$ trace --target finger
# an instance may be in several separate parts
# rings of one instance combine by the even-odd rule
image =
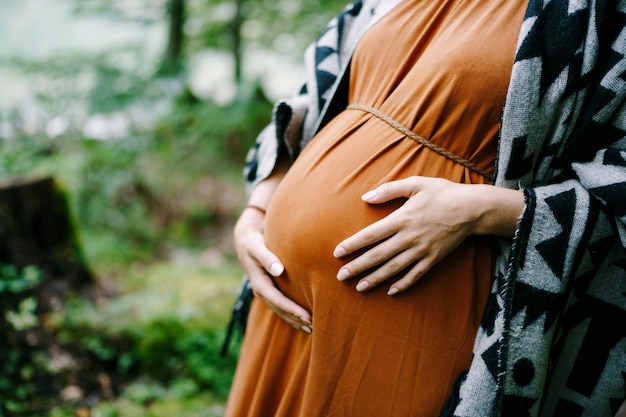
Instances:
[[[362,229],[338,244],[334,250],[333,255],[338,258],[348,255],[381,241],[398,232],[401,226],[402,220],[404,215],[399,211],[394,211],[384,218]],[[370,203],[381,203],[398,198],[407,198],[419,191],[419,185],[425,178],[416,176],[400,180],[385,183],[373,190],[365,194],[362,198]],[[367,197],[369,193],[372,197]]]
[[[270,307],[270,308],[296,329],[302,330],[308,333],[312,333],[312,322],[310,314],[305,309],[286,297],[280,291],[274,287],[268,287],[264,293],[263,299]]]
[[[250,280],[255,296],[262,300],[275,312],[295,328],[311,333],[312,327],[312,317],[308,311],[287,297],[275,286],[273,282],[268,276],[260,277],[256,276],[254,280],[250,277]]]
[[[357,291],[362,292],[373,288],[385,281],[391,278],[406,274],[410,269],[415,261],[416,255],[410,251],[403,251],[367,274],[367,275],[360,279],[356,287]]]
[[[377,187],[373,190],[367,192],[361,196],[361,199],[366,202],[372,204],[378,204],[399,198],[407,198],[417,193],[421,188],[422,177],[413,176],[385,183]]]
[[[407,255],[405,251],[410,247],[406,245],[398,245],[397,235],[372,247],[341,267],[337,275],[337,279],[341,281],[354,277],[376,267],[375,271],[368,275],[368,281],[371,285],[375,285],[387,278],[400,272],[402,269],[410,264],[411,260]]]
[[[397,227],[393,221],[394,213],[391,213],[390,215],[365,227],[346,239],[339,243],[334,250],[333,254],[336,258],[340,258],[372,245],[390,237],[398,231]]]
[[[392,284],[389,289],[387,293],[389,295],[394,295],[399,293],[405,291],[416,283],[432,268],[433,264],[432,262],[426,259],[424,259],[419,261],[414,265],[397,281]]]
[[[261,238],[260,241],[250,246],[250,256],[254,259],[272,276],[277,277],[281,275],[284,271],[284,267],[282,263],[275,254],[268,249],[265,243],[264,239]]]

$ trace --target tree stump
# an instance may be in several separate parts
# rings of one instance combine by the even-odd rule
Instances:
[[[66,195],[51,177],[36,179],[11,179],[0,182],[0,263],[15,265],[19,267],[30,265],[35,266],[42,272],[45,280],[61,280],[73,287],[93,280],[85,264],[72,222]]]
[[[77,377],[69,372],[52,370],[58,352],[65,354],[64,342],[57,341],[54,328],[49,328],[49,313],[63,311],[68,294],[77,293],[95,281],[85,263],[73,224],[66,195],[51,177],[33,179],[8,179],[0,182],[0,361],[3,365],[0,374],[0,416],[9,415],[20,416],[43,415],[45,410],[55,403],[58,389]]]
[[[51,177],[32,179],[11,179],[0,182],[0,338],[9,345],[3,348],[21,349],[25,345],[36,346],[46,339],[46,330],[40,321],[49,313],[62,310],[68,294],[78,292],[95,281],[83,258],[72,222],[66,195]],[[17,317],[22,309],[29,305],[39,319],[34,323],[10,322],[12,317]],[[30,304],[22,305],[25,299],[30,299]]]

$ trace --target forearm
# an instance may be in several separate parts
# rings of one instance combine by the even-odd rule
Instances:
[[[288,169],[289,164],[286,156],[283,155],[279,158],[271,175],[264,180],[257,184],[251,193],[247,204],[261,208],[266,210],[276,189],[282,180]]]

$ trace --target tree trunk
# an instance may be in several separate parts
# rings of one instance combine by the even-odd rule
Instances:
[[[185,7],[184,0],[169,0],[169,24],[168,41],[162,66],[161,67],[161,73],[169,75],[177,73],[182,68],[180,64],[184,40],[184,35],[183,28],[185,20]]]
[[[76,341],[59,338],[53,312],[64,314],[68,295],[78,295],[95,287],[96,282],[84,262],[72,222],[65,193],[60,189],[51,177],[36,179],[16,179],[0,182],[0,364],[0,415],[48,415],[48,410],[62,399],[66,388],[85,389],[95,392],[99,389],[98,378],[108,378],[106,366]]]
[[[232,23],[231,24],[231,30],[233,42],[233,54],[235,70],[235,81],[238,87],[240,84],[242,79],[243,57],[242,39],[241,32],[241,27],[243,23],[243,16],[242,11],[244,0],[236,0],[236,8]]]

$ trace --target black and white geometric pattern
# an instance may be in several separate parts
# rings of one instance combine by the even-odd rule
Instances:
[[[459,417],[561,417],[613,417],[626,394],[626,0],[529,0],[503,112],[494,185],[525,190],[527,205],[514,241],[501,241],[493,290],[477,337],[472,364],[458,390],[450,398],[443,415]],[[329,26],[307,53],[307,82],[293,98],[277,104],[273,124],[260,135],[256,146],[251,151],[245,173],[251,187],[270,173],[279,152],[288,151],[294,158],[321,126],[345,107],[346,73],[354,46],[364,31],[401,0],[359,0],[348,6]]]
[[[586,417],[613,416],[626,395],[626,253],[624,249],[626,207],[626,2],[592,1],[530,0],[521,35],[503,115],[495,185],[525,188],[528,204],[512,249],[505,242],[498,266],[498,278],[490,308],[476,342],[474,359],[457,401],[453,416],[563,416]]]

